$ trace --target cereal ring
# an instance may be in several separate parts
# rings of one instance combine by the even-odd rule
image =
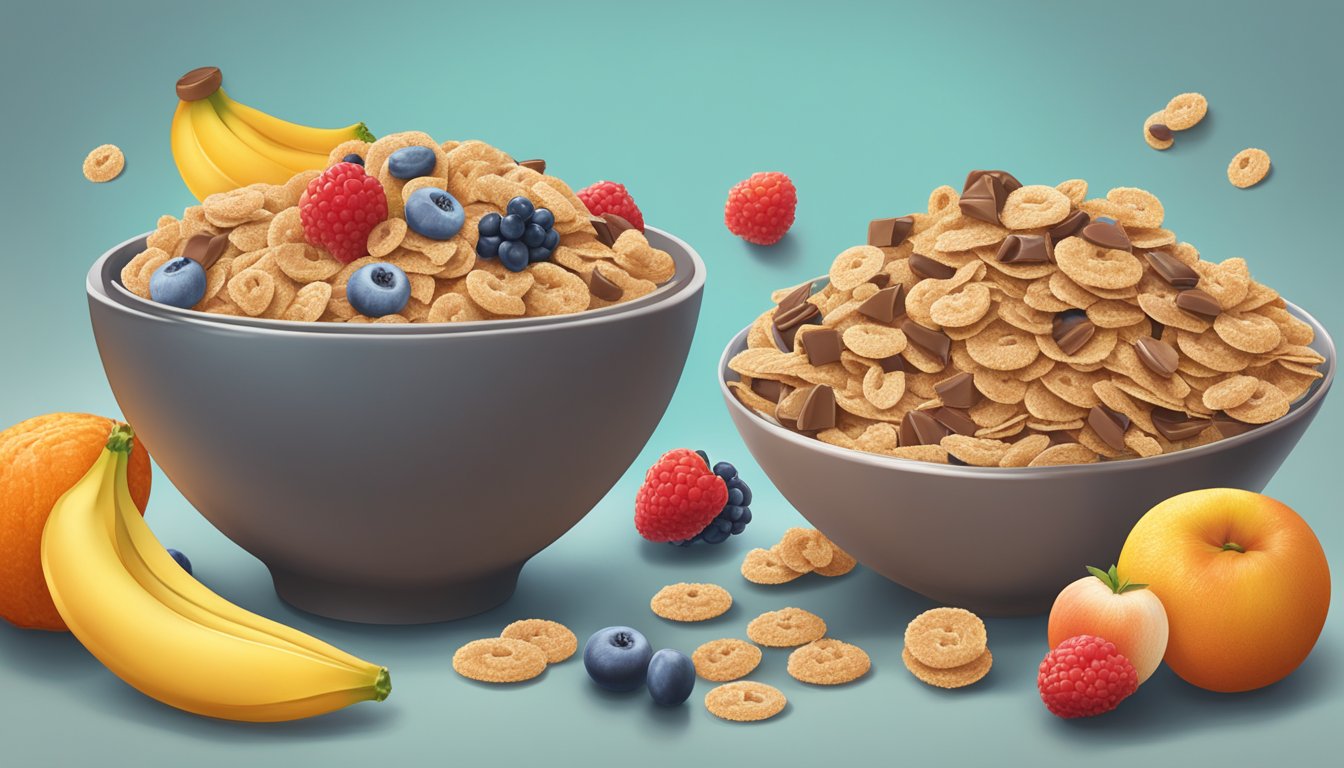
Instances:
[[[1203,119],[1207,112],[1208,106],[1206,98],[1202,94],[1191,92],[1177,95],[1170,100],[1163,111],[1163,117],[1162,122],[1173,131],[1182,131],[1193,127]]]
[[[465,281],[469,297],[480,307],[495,314],[515,317],[525,315],[526,305],[521,296],[526,290],[515,294],[516,287],[511,287],[508,282],[482,269],[476,269],[467,274]],[[527,288],[530,288],[533,278],[525,273],[518,273],[527,277]]]
[[[992,666],[992,653],[987,648],[979,657],[968,663],[954,668],[935,668],[921,663],[906,646],[902,652],[902,658],[908,670],[918,679],[931,686],[947,689],[955,689],[971,685],[983,678],[989,671]]]
[[[671,256],[663,251],[652,248],[641,231],[634,229],[628,229],[621,233],[613,245],[615,256],[615,263],[635,278],[646,280],[659,284],[669,281],[675,274],[675,265]]]
[[[880,248],[868,245],[861,245],[846,249],[835,259],[829,271],[830,285],[841,291],[848,291],[869,280],[880,272],[885,262],[885,256]]]
[[[1121,289],[1135,286],[1143,275],[1145,267],[1133,254],[1127,251],[1096,246],[1080,237],[1068,237],[1055,246],[1055,257],[1059,270],[1081,286],[1108,289]]]
[[[978,368],[971,371],[976,389],[986,398],[985,402],[1006,405],[1013,405],[1021,403],[1024,398],[1028,383],[1020,378],[1015,371],[1004,372]]]
[[[452,663],[454,670],[464,677],[482,682],[493,683],[513,683],[532,679],[541,674],[547,666],[546,653],[535,644],[517,639],[500,637],[476,640],[468,643],[455,652]]]
[[[747,631],[748,638],[760,645],[771,647],[787,647],[803,645],[823,637],[826,632],[826,624],[819,616],[795,607],[788,607],[775,611],[763,613],[748,624]]]
[[[703,621],[717,617],[728,611],[733,601],[728,591],[717,585],[705,583],[679,583],[664,587],[653,596],[650,603],[651,610],[657,615],[666,619],[683,622],[694,622]]]
[[[1068,422],[1085,417],[1088,409],[1074,405],[1054,394],[1040,381],[1034,381],[1029,384],[1024,399],[1024,404],[1029,414],[1036,419],[1043,422]]]
[[[955,433],[943,437],[939,444],[948,454],[969,465],[985,467],[998,466],[1010,447],[1009,443],[997,440],[972,437]]]
[[[1115,206],[1116,221],[1127,228],[1131,227],[1149,229],[1161,227],[1164,219],[1164,207],[1158,198],[1145,190],[1136,188],[1123,187],[1111,189],[1107,194],[1106,199]]]
[[[434,323],[457,322],[467,322],[485,319],[485,315],[465,296],[455,293],[447,293],[435,299],[431,304],[425,322]]]
[[[1058,366],[1042,376],[1040,380],[1043,386],[1057,397],[1074,406],[1088,410],[1101,402],[1093,389],[1096,382],[1108,379],[1109,375],[1106,371],[1092,372],[1083,372],[1068,366]]]
[[[231,300],[246,314],[253,317],[259,316],[268,309],[276,295],[276,279],[263,269],[247,268],[232,277],[226,285],[227,292]]]
[[[327,163],[328,167],[344,161],[345,157],[351,154],[355,154],[363,158],[367,156],[370,143],[359,139],[352,139],[343,142],[337,145],[329,151]]]
[[[1256,389],[1251,397],[1238,406],[1224,409],[1225,414],[1239,421],[1251,424],[1264,424],[1278,419],[1287,414],[1290,408],[1290,402],[1287,396],[1275,385],[1267,381],[1258,381]]]
[[[906,391],[906,373],[902,371],[885,372],[880,366],[873,366],[868,369],[864,375],[862,382],[862,388],[863,396],[876,408],[883,410],[893,408],[900,402]]]
[[[230,230],[227,236],[228,242],[240,251],[247,252],[261,249],[267,246],[267,237],[270,221],[257,221],[244,224]]]
[[[151,298],[149,288],[150,279],[155,270],[173,258],[169,254],[161,249],[150,247],[133,257],[123,268],[120,274],[121,282],[125,288],[141,298],[147,299]]]
[[[1152,437],[1131,426],[1124,434],[1124,443],[1126,447],[1133,451],[1141,457],[1149,457],[1159,455],[1164,452],[1162,444]]]
[[[325,252],[304,243],[288,243],[270,248],[270,258],[283,274],[289,278],[300,283],[309,283],[328,280],[341,270],[342,264]]]
[[[734,638],[726,638],[703,643],[693,653],[691,658],[699,676],[713,682],[726,682],[736,680],[745,676],[754,670],[762,660],[763,654],[760,648],[745,641]]]
[[[1086,309],[1099,300],[1098,296],[1075,282],[1062,271],[1057,271],[1049,277],[1049,286],[1051,294],[1055,299],[1065,304],[1067,308]]]
[[[526,619],[513,622],[505,627],[501,633],[501,637],[525,641],[539,648],[546,656],[547,663],[559,663],[569,658],[577,651],[577,637],[567,626],[554,621],[539,619]]]
[[[527,316],[543,316],[567,314],[582,311],[589,307],[592,296],[588,287],[580,277],[558,266],[545,262],[539,262],[531,265],[529,271],[534,277],[534,285],[523,297]]]
[[[800,573],[806,573],[829,564],[833,556],[833,551],[828,539],[817,530],[794,527],[787,530],[774,549],[784,564],[791,569]]]
[[[941,326],[955,328],[970,326],[981,320],[991,309],[992,299],[989,289],[982,283],[971,283],[955,293],[945,295],[934,301],[930,308],[930,316],[933,321]]]
[[[1043,434],[1033,434],[1025,437],[1012,444],[1003,455],[1000,461],[999,467],[1025,467],[1051,444],[1048,436]]]
[[[1164,125],[1165,115],[1163,110],[1152,114],[1144,121],[1143,128],[1143,135],[1146,143],[1151,147],[1158,150],[1165,150],[1170,148],[1174,143],[1174,138],[1160,139],[1152,135],[1151,130],[1152,126],[1157,125]]]
[[[364,167],[369,174],[377,175],[384,167],[386,162],[395,151],[412,146],[422,146],[431,150],[435,155],[434,173],[428,174],[437,176],[443,174],[449,166],[446,161],[446,155],[435,141],[425,133],[417,131],[406,131],[382,136],[368,146],[364,155]],[[389,212],[396,210],[400,206],[388,205]],[[402,180],[396,180],[399,184]]]
[[[787,665],[788,674],[801,682],[817,685],[830,685],[845,684],[861,678],[871,669],[871,661],[867,653],[857,646],[831,638],[823,638],[800,647],[789,654]]]
[[[1000,320],[996,320],[984,329],[981,333],[966,340],[966,351],[975,362],[991,370],[1000,371],[1015,371],[1033,363],[1041,353],[1032,335]]]
[[[1228,180],[1235,186],[1239,188],[1247,188],[1255,185],[1262,181],[1269,174],[1271,167],[1271,159],[1265,151],[1255,148],[1247,148],[1236,154],[1228,166],[1227,173]]]
[[[1213,411],[1224,410],[1242,405],[1256,393],[1260,380],[1252,376],[1242,375],[1235,375],[1220,381],[1204,390],[1201,398],[1205,407]]]
[[[776,551],[758,548],[749,551],[743,561],[740,570],[744,578],[753,583],[764,585],[774,585],[786,583],[795,580],[804,574],[793,570],[783,563]]]
[[[927,211],[930,216],[951,212],[958,209],[960,196],[955,189],[950,186],[944,185],[932,190],[928,202]]]
[[[820,576],[831,578],[845,575],[851,572],[857,565],[857,560],[851,555],[827,538],[831,545],[833,555],[830,563],[825,566],[815,569],[814,573]]]
[[[408,228],[404,219],[393,217],[389,217],[376,225],[370,230],[367,240],[367,249],[370,256],[381,259],[389,255],[401,245],[407,234]]]
[[[1095,463],[1098,459],[1097,452],[1077,443],[1061,443],[1049,447],[1036,456],[1027,466],[1032,467]]]
[[[1201,333],[1212,327],[1208,319],[1189,312],[1176,304],[1176,294],[1164,295],[1141,293],[1137,298],[1140,307],[1146,315],[1164,326],[1175,328],[1195,333]]]
[[[942,607],[928,610],[913,619],[905,629],[905,647],[915,659],[927,666],[942,669],[957,667],[975,660],[986,650],[987,635],[984,623],[979,617],[969,611],[960,608]]]
[[[333,290],[329,284],[322,282],[310,282],[299,289],[294,299],[281,315],[281,319],[300,322],[315,322],[319,320],[326,310]]]
[[[1061,222],[1068,216],[1073,204],[1067,195],[1053,187],[1042,185],[1025,185],[1008,194],[1000,215],[1001,224],[1009,229],[1018,230],[1052,226]]]
[[[303,228],[298,207],[291,207],[277,213],[269,222],[266,234],[266,246],[276,246],[291,243],[306,243],[306,238]]]
[[[557,224],[565,224],[580,218],[578,209],[571,198],[558,189],[559,180],[548,176],[546,181],[534,183],[530,189],[531,196],[538,206],[548,208],[553,214]]]
[[[1222,312],[1213,320],[1214,332],[1227,344],[1241,351],[1256,354],[1266,354],[1277,348],[1282,341],[1282,334],[1277,324],[1265,315],[1253,313]]]
[[[231,227],[250,220],[258,212],[264,210],[265,196],[261,191],[248,187],[208,195],[201,203],[201,208],[207,221],[216,226]]]
[[[447,191],[447,180],[438,176],[423,176],[404,181],[400,190],[402,210],[412,194],[420,189],[431,188]],[[388,207],[395,208],[396,204]]]
[[[1177,345],[1182,352],[1201,365],[1222,373],[1237,373],[1249,366],[1252,360],[1251,355],[1227,344],[1211,329],[1198,334],[1185,331],[1178,331],[1176,337]]]
[[[97,147],[90,152],[83,161],[82,171],[86,179],[92,182],[101,183],[111,181],[120,175],[124,168],[125,162],[124,154],[117,146],[110,144],[105,144]]]
[[[1055,188],[1069,199],[1072,205],[1077,205],[1081,203],[1086,199],[1088,188],[1088,184],[1086,180],[1080,179],[1071,179],[1060,183]]]
[[[710,713],[722,719],[737,722],[753,722],[769,719],[783,710],[787,703],[784,694],[776,688],[762,683],[747,681],[739,681],[724,684],[709,691],[705,697],[705,706]]]
[[[872,324],[863,323],[854,325],[845,330],[842,336],[846,348],[863,357],[879,360],[899,354],[907,349],[908,343],[904,332],[899,329]]]

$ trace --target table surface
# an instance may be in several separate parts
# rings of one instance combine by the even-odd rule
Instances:
[[[85,269],[102,250],[190,202],[172,164],[167,138],[176,75],[202,63],[222,66],[233,96],[286,118],[333,126],[364,118],[377,133],[420,128],[440,139],[482,137],[520,156],[546,156],[554,172],[577,186],[605,177],[627,182],[650,222],[680,235],[700,250],[711,271],[697,338],[669,414],[635,464],[592,514],[526,568],[514,600],[490,613],[457,623],[409,628],[364,627],[314,618],[279,603],[262,566],[206,524],[160,474],[148,518],[165,543],[190,553],[201,579],[225,597],[392,667],[392,698],[301,723],[257,727],[193,718],[141,697],[96,663],[72,637],[0,627],[0,715],[7,764],[91,764],[129,750],[140,765],[363,765],[392,762],[682,765],[804,764],[881,754],[896,763],[1078,765],[1256,764],[1320,759],[1339,750],[1344,631],[1336,614],[1307,663],[1287,680],[1259,692],[1229,696],[1195,690],[1164,668],[1115,714],[1081,723],[1056,720],[1038,703],[1033,673],[1045,649],[1044,618],[988,621],[995,668],[982,684],[952,693],[917,684],[899,662],[903,625],[930,603],[868,571],[769,589],[746,584],[736,572],[742,554],[801,521],[753,465],[719,401],[713,370],[723,345],[766,305],[768,291],[825,270],[836,253],[862,239],[869,218],[923,209],[928,191],[977,167],[1007,168],[1030,183],[1085,177],[1097,187],[1142,186],[1164,199],[1168,226],[1214,259],[1247,256],[1257,277],[1313,312],[1338,336],[1344,325],[1338,245],[1341,101],[1331,87],[1344,72],[1335,34],[1344,14],[1322,3],[1151,3],[825,3],[536,3],[264,3],[242,0],[219,7],[164,2],[11,4],[0,30],[0,92],[8,126],[0,297],[0,426],[56,409],[116,414],[89,331],[82,289]],[[769,651],[756,678],[782,687],[791,701],[782,717],[750,727],[719,722],[702,708],[703,680],[686,707],[660,711],[641,693],[622,697],[598,692],[575,659],[520,687],[488,687],[461,680],[449,666],[453,649],[523,616],[554,617],[581,634],[621,622],[641,628],[656,646],[689,650],[712,637],[740,635],[749,617],[790,603],[823,614],[834,633],[871,653],[875,669],[860,683],[836,689],[806,688],[785,675],[785,653]],[[731,544],[685,550],[642,543],[630,525],[631,499],[644,468],[659,452],[688,445],[735,462],[754,486],[756,523]],[[1340,568],[1344,531],[1334,481],[1344,414],[1331,401],[1267,491],[1302,512]],[[745,246],[722,227],[726,188],[752,171],[786,170],[800,188],[799,220],[786,240],[770,249]],[[647,599],[660,585],[685,580],[718,581],[736,595],[732,611],[707,625],[672,625],[649,614]],[[1212,103],[1210,117],[1165,154],[1147,149],[1140,135],[1142,119],[1183,90],[1202,90]],[[1268,149],[1276,166],[1267,184],[1236,191],[1223,178],[1228,159],[1247,145]],[[85,151],[111,141],[128,155],[126,174],[110,185],[88,185],[77,173]]]

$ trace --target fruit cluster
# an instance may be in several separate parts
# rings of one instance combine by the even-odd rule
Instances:
[[[751,491],[732,464],[723,461],[711,466],[706,452],[677,449],[665,454],[649,469],[636,497],[635,510],[636,529],[647,540],[685,546],[699,542],[717,544],[743,531],[751,520]]]
[[[660,706],[678,706],[688,699],[694,687],[696,674],[695,667],[689,657],[673,649],[663,649],[654,653],[648,640],[638,630],[623,626],[614,626],[599,630],[590,637],[584,648],[584,665],[591,679],[601,688],[615,692],[630,692],[646,685],[652,699]]]
[[[545,208],[537,208],[527,197],[517,196],[509,201],[504,216],[492,212],[482,217],[479,223],[479,237],[476,249],[481,258],[499,258],[501,264],[512,272],[522,272],[528,264],[548,260],[559,242],[559,233],[554,229],[555,219],[551,211]]]

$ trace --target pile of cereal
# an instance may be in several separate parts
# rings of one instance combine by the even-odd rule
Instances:
[[[642,232],[618,216],[594,217],[566,183],[546,173],[543,160],[517,162],[503,151],[479,141],[437,143],[423,132],[403,132],[371,142],[353,141],[341,144],[329,154],[331,168],[348,161],[366,168],[369,177],[378,181],[386,199],[386,215],[358,245],[359,257],[346,263],[306,236],[299,202],[320,171],[299,172],[284,185],[258,184],[211,196],[185,211],[181,219],[162,216],[145,249],[128,263],[121,275],[124,287],[142,298],[151,299],[151,279],[164,264],[184,256],[205,268],[204,297],[188,306],[209,313],[297,321],[436,323],[573,313],[622,303],[647,295],[674,276],[673,258],[650,245]],[[526,198],[527,227],[539,221],[532,213],[548,212],[537,230],[549,238],[514,270],[507,266],[501,249],[478,248],[482,219],[497,228],[518,198]],[[410,286],[402,309],[375,317],[359,313],[347,298],[347,283],[362,267],[391,264]],[[464,216],[451,236],[435,239],[407,225],[408,202],[418,190],[434,189],[431,206],[459,206]],[[522,245],[525,236],[493,237],[494,244]],[[413,147],[399,166],[392,156]]]
[[[774,293],[775,306],[751,325],[747,349],[729,361],[742,380],[729,384],[742,403],[779,424],[833,445],[897,457],[980,466],[1023,467],[1151,456],[1205,444],[1281,418],[1321,375],[1311,327],[1291,315],[1276,291],[1251,279],[1245,260],[1202,261],[1196,249],[1163,227],[1164,208],[1156,196],[1136,188],[1119,188],[1089,200],[1085,180],[1026,186],[1004,171],[972,171],[960,194],[947,185],[932,191],[927,212],[870,222],[867,244],[850,248],[834,260],[826,287],[814,293],[811,282]]]

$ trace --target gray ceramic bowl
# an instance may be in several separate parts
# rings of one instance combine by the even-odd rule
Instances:
[[[1316,414],[1335,376],[1336,351],[1322,325],[1292,304],[1288,309],[1315,329],[1314,348],[1326,357],[1325,377],[1281,420],[1229,439],[1159,457],[1074,466],[1013,469],[965,467],[897,459],[835,447],[782,428],[741,405],[724,382],[738,378],[726,367],[729,359],[747,346],[745,329],[727,347],[717,372],[722,393],[733,421],[755,459],[784,496],[808,520],[864,564],[892,580],[933,600],[990,615],[1025,615],[1046,612],[1060,589],[1083,574],[1085,563],[1105,567],[1115,560],[1131,527],[1155,503],[1184,491],[1210,487],[1234,487],[1260,492],[1286,458]]]
[[[572,527],[606,494],[639,453],[659,421],[680,378],[696,325],[705,278],[704,264],[685,242],[650,227],[649,241],[673,255],[678,275],[654,294],[626,304],[566,317],[415,326],[359,325],[225,319],[157,305],[129,294],[117,281],[122,266],[144,246],[140,236],[110,250],[91,268],[87,287],[93,330],[109,382],[123,413],[174,486],[220,531],[268,566],[280,597],[300,608],[324,616],[369,623],[421,623],[459,618],[495,607],[512,595],[522,564]]]

